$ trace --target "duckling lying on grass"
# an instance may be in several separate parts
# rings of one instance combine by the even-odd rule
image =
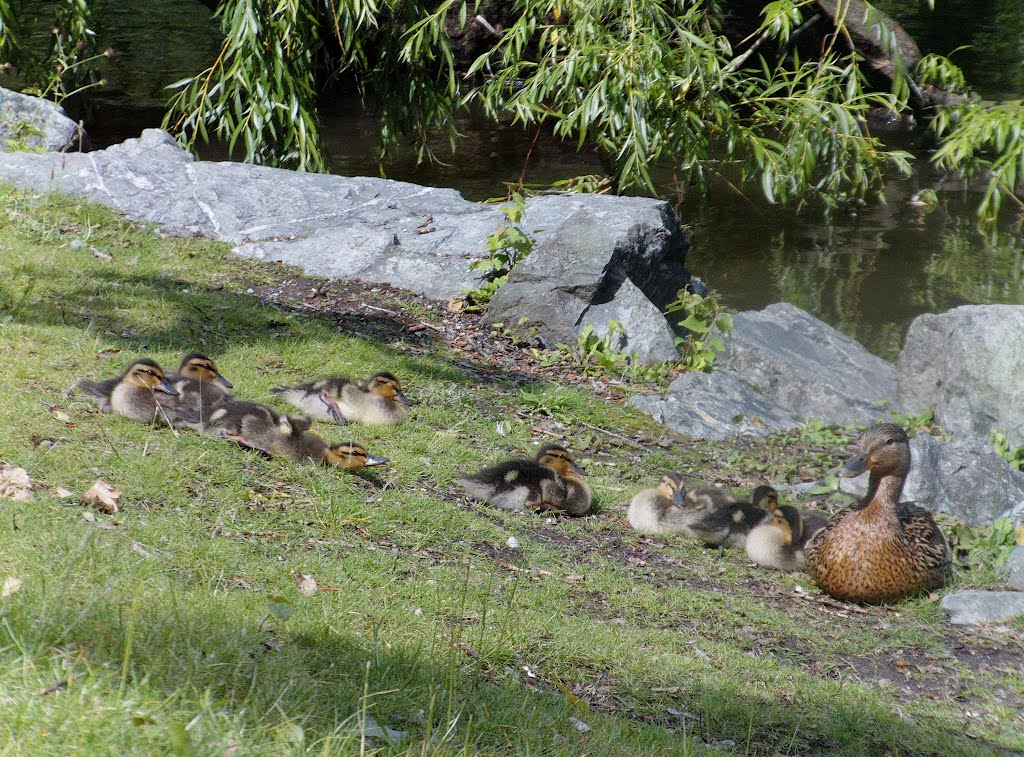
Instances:
[[[230,401],[213,412],[209,426],[210,433],[249,448],[297,462],[311,462],[346,469],[353,469],[383,465],[389,460],[370,455],[365,448],[352,442],[330,445],[317,434],[310,431],[311,421],[308,417],[283,415],[259,403]]]
[[[510,460],[460,478],[459,483],[468,495],[499,508],[516,511],[558,510],[576,516],[585,515],[591,509],[592,491],[580,477],[587,473],[574,462],[569,452],[562,446],[553,444],[542,446],[533,460]]]
[[[664,474],[657,487],[643,490],[632,498],[627,513],[627,521],[631,527],[641,532],[651,534],[665,534],[686,531],[688,516],[685,508],[687,492],[683,476],[678,473],[670,472]]]
[[[909,440],[905,430],[894,424],[881,424],[868,430],[861,439],[859,453],[842,467],[840,476],[851,477],[870,471],[867,495],[858,503],[839,512],[812,537],[805,550],[808,571],[821,589],[837,599],[867,603],[891,602],[940,587],[951,577],[951,554],[947,540],[927,510],[899,500],[911,463]]]
[[[190,428],[200,433],[205,432],[211,415],[224,402],[232,397],[231,390],[233,386],[218,370],[212,359],[200,353],[190,353],[184,357],[176,374],[167,378],[178,393],[176,398],[169,404],[168,415],[173,425]]]
[[[397,378],[391,373],[381,372],[373,375],[365,381],[355,381],[345,378],[330,378],[289,387],[277,387],[270,390],[317,420],[340,423],[354,422],[370,425],[393,425],[401,423],[407,416],[407,409],[412,403],[403,392]]]
[[[165,408],[172,404],[171,398],[177,397],[177,391],[168,381],[163,371],[157,363],[149,359],[144,358],[136,361],[120,376],[99,382],[81,380],[78,385],[83,392],[97,403],[102,411],[119,415],[143,423],[170,422]]]
[[[690,521],[687,525],[688,532],[709,546],[727,546],[743,550],[746,545],[746,539],[751,530],[766,520],[770,515],[769,507],[773,504],[777,505],[777,492],[769,486],[760,486],[753,491],[751,502],[737,501],[718,504],[710,496],[706,497],[707,502],[690,513]]]
[[[789,506],[776,507],[770,518],[753,528],[748,535],[745,546],[748,557],[757,564],[766,567],[786,571],[803,570],[805,560],[802,544],[803,525],[800,513],[795,507]]]

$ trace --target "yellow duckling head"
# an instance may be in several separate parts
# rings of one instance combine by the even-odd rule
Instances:
[[[869,470],[873,476],[904,475],[909,471],[911,461],[909,443],[909,438],[903,428],[895,424],[886,423],[874,426],[865,433],[861,440],[858,454],[844,464],[837,474],[841,477],[855,477]]]
[[[673,502],[676,506],[683,507],[685,504],[686,489],[684,480],[681,474],[674,472],[665,473],[656,488],[659,495]]]
[[[407,406],[411,406],[413,404],[403,392],[399,381],[393,374],[385,372],[380,372],[371,376],[366,386],[369,391],[387,400],[395,400]]]
[[[186,355],[181,362],[179,369],[180,376],[184,378],[211,381],[217,382],[226,389],[233,389],[233,384],[220,374],[213,360],[198,352]]]
[[[179,394],[168,381],[163,371],[157,363],[148,359],[140,359],[131,365],[122,378],[123,382],[135,387],[149,390],[154,392],[158,391],[175,397]]]
[[[541,447],[535,458],[537,463],[552,470],[562,476],[586,475],[585,469],[576,464],[571,455],[563,446],[551,444]]]
[[[751,504],[773,513],[779,513],[779,508],[778,493],[772,486],[762,485],[755,488],[751,496]]]
[[[325,455],[325,463],[344,469],[356,469],[384,465],[390,461],[385,458],[369,455],[366,449],[361,445],[351,442],[347,442],[330,446]]]

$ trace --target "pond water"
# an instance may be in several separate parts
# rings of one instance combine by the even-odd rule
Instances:
[[[937,181],[927,167],[928,155],[918,151],[915,176],[888,183],[885,204],[873,204],[854,213],[795,212],[769,205],[755,193],[745,197],[724,186],[713,186],[706,197],[692,192],[679,199],[668,169],[661,184],[664,196],[675,199],[694,244],[687,262],[690,269],[719,291],[729,306],[740,311],[786,300],[806,309],[886,357],[894,359],[911,320],[922,312],[938,312],[966,303],[1024,303],[1024,235],[1009,227],[984,235],[974,225],[975,196],[961,192],[940,192],[940,205],[928,214],[906,203],[912,193]],[[197,2],[137,0],[129,5],[93,0],[99,43],[119,51],[104,75],[112,84],[95,100],[86,124],[100,147],[138,134],[142,128],[159,125],[168,84],[196,71],[217,55],[219,34],[206,9]],[[578,175],[606,173],[597,157],[549,137],[467,116],[458,123],[464,138],[453,156],[443,140],[435,147],[442,163],[418,164],[411,150],[401,150],[383,169],[388,177],[427,185],[455,187],[472,200],[506,195],[505,182],[546,183]],[[1024,95],[1024,0],[940,1],[932,14],[914,2],[880,2],[880,6],[904,24],[925,50],[946,53],[971,42],[975,47],[956,54],[972,82],[988,98]],[[339,98],[322,105],[331,171],[343,175],[376,175],[381,171],[375,161],[378,121],[356,98]],[[202,150],[203,158],[225,158],[217,146]]]

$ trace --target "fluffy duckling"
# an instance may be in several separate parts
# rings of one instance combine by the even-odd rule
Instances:
[[[627,513],[627,521],[632,528],[647,534],[661,534],[682,531],[686,529],[687,518],[685,509],[687,492],[683,477],[680,473],[670,472],[663,476],[657,487],[641,491],[632,498]]]
[[[178,393],[168,412],[172,423],[180,427],[187,427],[202,433],[207,430],[212,415],[219,406],[232,397],[231,390],[233,386],[218,370],[212,359],[200,353],[190,353],[183,358],[176,374],[167,378]]]
[[[167,377],[172,384],[184,380],[202,381],[209,382],[212,386],[226,393],[233,388],[233,384],[219,372],[213,360],[202,353],[194,352],[186,355],[182,360],[176,373]]]
[[[791,506],[779,505],[778,492],[772,487],[763,485],[756,488],[751,495],[751,503],[764,509],[772,515],[781,512],[784,519],[790,522],[794,543],[802,549],[813,535],[828,523],[829,519],[825,514],[812,510],[800,510]],[[799,525],[797,529],[793,524]]]
[[[881,424],[868,430],[861,439],[859,453],[842,467],[839,476],[852,477],[870,470],[868,493],[862,501],[839,512],[813,536],[805,550],[808,571],[821,589],[837,599],[866,603],[889,603],[940,586],[951,576],[951,555],[948,543],[929,512],[912,504],[899,501],[911,461],[909,440],[903,428],[893,424]]]
[[[761,566],[786,571],[802,570],[805,564],[805,558],[802,543],[803,525],[800,512],[797,508],[790,506],[778,506],[776,501],[776,506],[769,519],[754,527],[747,536],[746,551],[749,559]]]
[[[250,402],[231,402],[214,411],[210,426],[212,431],[223,438],[270,455],[298,462],[312,462],[344,469],[354,469],[383,465],[390,461],[385,458],[370,455],[365,448],[352,442],[330,445],[319,436],[310,430],[311,421],[308,417],[282,415],[266,406]]]
[[[402,391],[400,383],[394,375],[380,371],[365,381],[355,381],[344,378],[329,378],[310,383],[287,387],[277,387],[271,390],[315,419],[342,424],[354,422],[370,425],[393,425],[401,423],[407,415],[407,409],[412,403]]]
[[[96,401],[102,411],[112,413],[145,423],[169,422],[165,409],[177,395],[177,391],[168,381],[163,371],[157,363],[149,359],[136,360],[121,376],[100,382],[82,381],[77,385],[87,395]]]
[[[751,502],[737,501],[730,501],[726,493],[709,487],[704,487],[704,492],[694,501],[703,501],[702,506],[690,513],[686,531],[709,546],[727,546],[743,550],[745,546],[747,537],[751,530],[766,520],[770,515],[770,511],[764,505],[777,505],[777,492],[769,487],[759,487],[754,491]]]
[[[584,515],[591,509],[592,491],[580,477],[587,473],[574,462],[569,452],[563,446],[551,444],[541,447],[533,460],[510,460],[460,478],[459,483],[469,495],[499,508],[516,511],[539,510],[559,510],[575,516]]]

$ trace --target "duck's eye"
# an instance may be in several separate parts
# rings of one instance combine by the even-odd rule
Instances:
[[[887,446],[890,445],[894,444],[895,440],[891,438],[889,438],[885,443]]]

